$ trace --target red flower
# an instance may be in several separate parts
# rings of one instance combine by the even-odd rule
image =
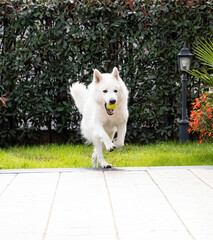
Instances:
[[[194,3],[193,0],[187,2],[188,7],[191,7],[189,8],[193,7]]]
[[[211,111],[211,108],[207,108],[207,112],[210,113],[211,113],[212,109]]]
[[[197,98],[196,97],[195,102],[192,103],[192,107],[193,109],[190,114],[190,120],[188,132],[191,133],[197,132],[199,135],[200,143],[201,143],[208,139],[213,139],[213,122],[212,124],[213,116],[213,105],[212,103],[208,101],[208,96],[204,94],[199,98]]]
[[[127,0],[126,3],[132,8],[134,8],[135,7],[134,0]]]
[[[206,102],[207,99],[207,95],[203,94],[202,96]]]
[[[195,110],[199,108],[200,108],[201,104],[198,100],[197,103],[194,104],[193,110]]]

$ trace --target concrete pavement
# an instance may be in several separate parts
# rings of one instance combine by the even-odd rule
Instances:
[[[199,167],[169,167],[137,168],[121,168],[109,170],[75,169],[42,169],[20,170],[0,170],[0,240],[7,240],[87,240],[153,240],[157,239],[188,240],[213,240],[213,166],[201,166]]]

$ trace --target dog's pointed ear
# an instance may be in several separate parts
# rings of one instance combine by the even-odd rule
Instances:
[[[119,76],[119,72],[117,68],[115,67],[114,66],[112,73],[113,77],[114,76],[118,81],[120,77]]]
[[[93,80],[97,83],[99,83],[102,78],[102,74],[96,69],[94,69],[93,78]]]

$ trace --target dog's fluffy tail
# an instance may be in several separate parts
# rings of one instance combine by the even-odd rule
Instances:
[[[83,110],[86,102],[88,98],[88,90],[85,85],[78,82],[74,83],[70,88],[70,91],[73,98],[78,109],[81,114],[83,114]]]

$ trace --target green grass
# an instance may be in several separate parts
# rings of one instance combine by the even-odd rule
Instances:
[[[191,143],[181,144],[173,142],[168,142],[166,143],[162,143],[147,145],[126,145],[121,149],[117,149],[113,152],[104,154],[106,161],[110,163],[115,167],[128,167],[151,166],[173,166],[196,165],[213,165],[213,143],[207,143],[203,144],[195,143]],[[65,145],[61,146],[55,145],[41,145],[43,146],[23,147],[14,147],[7,149],[0,149],[0,169],[38,168],[84,168],[91,167],[91,155],[94,147],[85,145]]]

